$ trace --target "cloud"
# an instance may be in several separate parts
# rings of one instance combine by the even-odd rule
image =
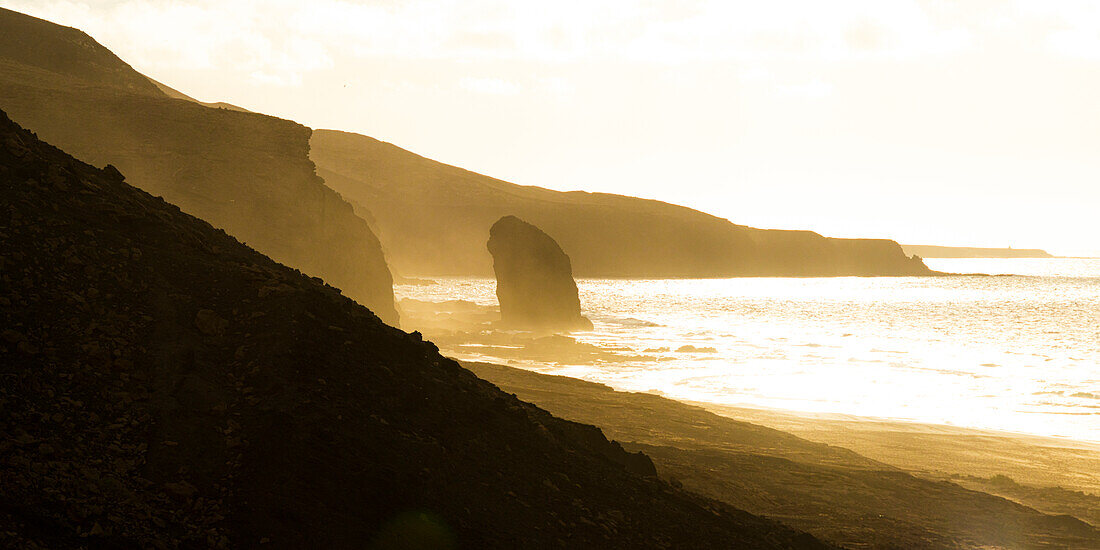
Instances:
[[[808,82],[795,84],[779,85],[776,87],[780,95],[791,97],[810,99],[818,99],[823,98],[831,94],[834,88],[832,84],[817,80]]]
[[[836,3],[816,0],[669,0],[640,3],[633,0],[560,0],[540,3],[499,0],[314,0],[307,2],[288,0],[119,0],[108,2],[65,0],[12,0],[10,7],[87,30],[141,70],[156,74],[182,70],[234,71],[260,82],[297,87],[312,73],[332,68],[342,60],[439,61],[450,63],[521,63],[551,65],[587,63],[627,63],[639,65],[669,65],[731,63],[746,67],[778,62],[841,63],[881,60],[917,59],[974,51],[990,33],[1002,32],[1010,40],[1026,30],[1037,35],[1036,45],[1053,55],[1100,58],[1100,35],[1089,25],[1100,13],[1090,2],[1027,0],[992,2],[979,9],[972,3],[947,4],[917,0],[856,0]],[[468,82],[469,91],[504,94],[517,92],[516,82]]]
[[[207,0],[185,3],[162,0],[125,0],[108,4],[49,0],[9,2],[11,8],[84,30],[139,69],[153,73],[181,70],[192,71],[233,71],[267,84],[291,86],[300,85],[304,76],[310,72],[332,67],[334,63],[323,35],[303,33],[296,25],[280,27],[288,21],[271,15],[280,12],[280,2],[215,2]]]
[[[1100,60],[1100,30],[1094,29],[1072,29],[1053,32],[1048,38],[1048,46],[1052,52],[1065,56],[1096,60]]]
[[[561,77],[541,77],[536,79],[538,89],[554,97],[562,98],[574,95],[576,92],[576,86],[568,79]]]
[[[289,40],[310,40],[357,56],[398,59],[517,60],[555,63],[597,60],[672,63],[793,55],[830,56],[866,55],[875,52],[891,55],[918,55],[961,46],[958,29],[942,28],[914,0],[866,0],[838,3],[801,0],[743,1],[713,0],[669,0],[639,4],[632,0],[563,0],[535,3],[494,0],[411,0],[399,2],[332,0],[297,2],[290,0],[195,0],[187,3],[168,0],[123,0],[105,4],[67,0],[15,0],[11,7],[83,28],[128,46],[132,57],[190,67],[222,66],[231,62],[250,62],[272,52],[283,53]],[[271,73],[306,72],[317,68],[300,56],[285,55],[271,67],[249,67]]]
[[[459,80],[458,85],[461,89],[475,93],[494,95],[518,95],[524,88],[518,83],[500,78],[488,77],[465,77]]]

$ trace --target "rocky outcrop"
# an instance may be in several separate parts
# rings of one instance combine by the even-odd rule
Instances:
[[[258,114],[206,107],[189,101],[169,98],[147,79],[82,32],[0,8],[0,106],[18,123],[81,159],[97,165],[112,164],[126,174],[129,183],[162,197],[219,227],[276,260],[324,279],[371,309],[386,322],[396,325],[399,321],[393,298],[392,278],[379,241],[364,220],[354,214],[352,206],[318,177],[308,155],[311,130],[293,122]]]
[[[509,327],[537,330],[591,330],[592,323],[581,315],[578,288],[573,278],[570,260],[553,238],[536,227],[513,216],[504,216],[491,227],[487,247],[492,257],[502,324]]]
[[[824,548],[814,537],[671,487],[653,477],[653,464],[643,455],[629,454],[593,427],[561,420],[494,387],[440,354],[433,344],[382,323],[375,314],[319,281],[272,261],[210,225],[125,183],[116,172],[88,166],[39,141],[0,114],[0,520],[0,548],[385,548],[430,537],[436,548],[560,547],[565,548]]]

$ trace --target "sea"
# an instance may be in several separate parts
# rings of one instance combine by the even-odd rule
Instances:
[[[522,361],[501,357],[475,346],[447,351],[458,359],[496,362],[603,383],[620,390],[653,392],[675,399],[716,404],[940,424],[1100,442],[1100,259],[926,259],[933,270],[981,275],[942,277],[661,279],[578,279],[583,313],[593,321],[594,330],[569,334],[578,341],[640,357],[636,360],[584,361]],[[444,278],[431,285],[400,285],[394,288],[398,297],[430,301],[464,300],[491,307],[497,303],[493,278]]]

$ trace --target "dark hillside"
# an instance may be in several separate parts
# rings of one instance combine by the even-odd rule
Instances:
[[[461,547],[823,548],[816,539],[773,522],[673,488],[653,477],[653,464],[645,455],[628,453],[593,427],[559,419],[502,391],[438,354],[434,345],[387,325],[333,288],[276,263],[202,221],[125,183],[114,168],[99,170],[41,142],[0,115],[0,409],[0,546],[26,548],[382,547],[400,538],[457,542]]]
[[[0,8],[0,57],[54,73],[71,75],[93,84],[112,87],[138,94],[160,97],[165,96],[152,82],[85,33],[77,29],[62,26],[17,12]]]

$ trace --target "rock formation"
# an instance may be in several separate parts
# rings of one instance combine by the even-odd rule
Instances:
[[[645,547],[811,549],[826,547],[809,535],[674,488],[657,479],[650,459],[606,439],[596,427],[561,420],[500,390],[440,355],[433,344],[382,323],[376,315],[319,281],[265,257],[212,226],[124,182],[115,172],[95,169],[45,144],[0,115],[0,548],[393,548],[388,543],[429,536],[437,548],[641,548]]]
[[[578,289],[573,278],[570,260],[553,238],[536,227],[513,216],[504,216],[491,227],[487,248],[492,256],[502,323],[509,327],[539,330],[591,330],[592,323],[581,315]]]

